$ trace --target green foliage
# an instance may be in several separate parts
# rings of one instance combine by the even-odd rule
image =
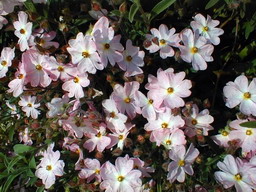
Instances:
[[[256,128],[256,121],[247,121],[249,122],[244,122],[240,124],[240,126],[250,128]]]

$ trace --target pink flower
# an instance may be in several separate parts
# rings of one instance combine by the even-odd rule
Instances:
[[[140,109],[138,106],[138,100],[137,95],[139,91],[139,83],[135,81],[131,82],[126,82],[124,86],[124,87],[119,84],[117,84],[114,86],[114,90],[110,97],[112,99],[115,101],[117,108],[120,112],[124,114],[126,112],[131,119],[133,119],[136,115],[136,113],[140,113]]]
[[[249,169],[245,166],[241,159],[237,158],[235,160],[232,155],[228,155],[224,158],[224,162],[218,162],[217,164],[218,168],[222,171],[218,171],[214,173],[216,180],[222,184],[223,184],[224,188],[226,189],[230,188],[235,185],[236,191],[239,192],[253,192],[252,188],[253,189],[256,189],[256,185],[252,182]]]
[[[48,189],[55,183],[56,177],[57,176],[62,176],[64,173],[63,169],[65,164],[64,164],[63,160],[59,160],[60,156],[60,152],[58,151],[53,151],[54,144],[51,144],[48,148],[46,152],[44,152],[43,157],[41,160],[40,164],[37,167],[37,169],[35,173],[36,177],[40,178],[45,186],[46,189]]]
[[[105,67],[99,62],[101,62],[100,58],[97,52],[96,51],[96,45],[91,36],[85,36],[80,32],[79,34],[78,32],[76,39],[74,40],[69,40],[69,45],[72,46],[67,48],[68,51],[71,55],[73,64],[78,64],[78,70],[81,72],[86,72],[90,73],[95,74],[97,69],[101,70]]]
[[[27,22],[28,16],[25,12],[21,11],[18,14],[18,21],[16,21],[13,23],[15,30],[15,34],[19,39],[18,43],[21,51],[25,51],[25,50],[29,49],[28,42],[29,39],[31,35],[32,29],[32,24],[31,22]]]
[[[86,73],[81,73],[77,71],[77,72],[71,75],[74,77],[72,77],[63,84],[62,87],[63,90],[68,92],[68,96],[71,98],[72,97],[76,97],[74,98],[79,99],[85,96],[84,95],[83,87],[87,87],[90,83],[89,79],[88,78],[88,74]]]
[[[21,107],[22,105],[22,111],[26,112],[26,116],[29,117],[31,116],[33,119],[37,119],[37,118],[40,113],[36,108],[38,108],[40,105],[40,103],[35,103],[36,99],[36,98],[34,95],[33,97],[29,96],[23,96],[19,98],[21,99],[18,103]]]
[[[256,151],[256,144],[255,146],[256,140],[256,131],[254,128],[244,127],[240,126],[240,124],[244,122],[248,122],[248,120],[235,120],[231,122],[230,123],[229,125],[232,129],[229,134],[230,139],[232,140],[236,139],[240,141],[240,145],[242,149],[243,152],[247,152],[247,153],[251,151],[253,152]]]
[[[251,115],[256,116],[256,78],[253,78],[253,79],[248,86],[248,80],[246,76],[242,75],[241,75],[236,78],[234,82],[229,81],[225,87],[224,87],[223,91],[226,98],[226,106],[230,108],[233,108],[240,104],[240,108],[239,106],[240,111],[246,115]]]
[[[25,82],[26,76],[26,72],[24,68],[24,64],[23,63],[19,63],[18,71],[15,74],[15,76],[16,78],[9,82],[8,86],[10,89],[6,91],[10,93],[13,92],[13,96],[16,97],[17,97],[22,93],[25,88],[26,80]]]
[[[168,135],[179,128],[184,126],[185,123],[183,119],[179,115],[175,116],[171,113],[170,109],[168,109],[163,113],[159,113],[156,119],[157,120],[151,120],[145,125],[144,129],[147,131],[152,131],[150,137],[150,141],[152,142],[156,142],[158,146],[159,146],[165,136]]]
[[[13,12],[14,11],[14,7],[17,5],[23,5],[21,4],[27,0],[1,0],[0,3],[0,15],[6,15]]]
[[[169,134],[165,134],[162,140],[161,144],[167,149],[169,149],[169,150],[174,148],[179,145],[185,145],[186,143],[186,139],[183,131],[179,129],[178,129],[174,131],[173,131]]]
[[[151,98],[155,101],[158,100],[157,103],[161,104],[165,107],[168,107],[172,109],[175,108],[184,106],[184,101],[182,98],[188,97],[191,93],[189,89],[193,86],[190,80],[184,80],[185,76],[185,72],[173,73],[173,69],[169,68],[169,69],[164,71],[160,68],[157,73],[157,78],[153,76],[149,76],[148,81],[149,83],[144,87],[149,90],[148,94],[150,98]],[[161,106],[157,106],[158,109]]]
[[[53,40],[56,36],[56,32],[54,31],[46,32],[44,29],[40,28],[34,31],[32,36],[30,37],[29,41],[29,45],[31,46],[35,46],[36,44],[40,46],[45,49],[48,49],[52,47],[58,48],[59,47],[59,43],[58,42],[54,42],[50,41]]]
[[[32,138],[30,137],[28,128],[25,128],[25,130],[21,132],[19,132],[19,141],[24,143],[24,145],[32,145],[33,143],[34,142],[30,139]]]
[[[109,22],[107,18],[105,17],[101,17],[95,24],[92,33],[94,37],[96,43],[97,51],[99,52],[102,64],[106,67],[109,61],[112,66],[114,66],[116,62],[119,62],[123,60],[123,57],[121,53],[124,49],[121,43],[120,44],[121,35],[114,36],[114,30],[111,26],[109,29]]]
[[[51,84],[52,78],[50,77],[55,77],[54,73],[52,71],[51,64],[48,56],[42,55],[37,52],[38,51],[32,50],[31,49],[22,54],[22,63],[24,64],[26,72],[26,78],[27,82],[30,82],[31,86],[34,87],[40,86],[45,87],[49,86],[50,82]]]
[[[102,182],[100,185],[100,189],[105,190],[109,192],[117,192],[121,191],[138,192],[140,191],[142,184],[142,182],[140,178],[141,176],[141,171],[133,169],[134,165],[133,161],[126,158],[120,157],[118,157],[115,162],[115,166],[108,161],[102,166],[101,171]]]
[[[56,116],[60,115],[64,112],[65,108],[64,105],[68,103],[69,101],[69,97],[68,99],[67,95],[65,95],[61,98],[53,98],[51,101],[51,102],[46,103],[46,106],[49,110],[46,115],[48,119],[49,118],[52,118]]]
[[[145,55],[144,51],[139,51],[139,47],[136,47],[132,45],[132,41],[131,40],[127,40],[126,45],[126,49],[127,50],[123,51],[123,60],[117,63],[119,66],[123,71],[126,71],[124,75],[127,76],[127,77],[136,75],[141,74],[143,73],[142,69],[138,67],[142,67],[144,66],[144,62],[143,60]]]
[[[86,158],[84,161],[85,168],[81,169],[81,172],[80,170],[78,177],[79,175],[79,178],[83,179],[87,179],[87,183],[91,182],[94,178],[97,182],[101,182],[101,174],[100,176],[101,169],[100,162],[96,159],[92,159]]]
[[[89,150],[89,152],[92,152],[96,147],[98,152],[103,152],[107,146],[111,143],[111,139],[107,136],[106,135],[106,125],[102,124],[101,124],[98,129],[95,129],[91,132],[87,134],[88,135],[86,136],[90,138],[85,142],[83,146],[84,148]]]
[[[193,104],[190,116],[185,117],[185,121],[186,123],[185,127],[186,127],[185,133],[190,137],[192,137],[196,135],[196,130],[199,129],[203,131],[203,135],[206,136],[208,135],[208,131],[211,130],[213,130],[213,128],[210,124],[214,121],[213,117],[210,115],[208,109],[205,109],[199,113],[199,110],[197,105],[195,104]]]
[[[152,35],[147,34],[147,38],[150,42],[150,46],[149,46],[145,48],[151,52],[149,53],[154,53],[160,50],[160,57],[163,59],[167,59],[165,58],[174,56],[174,51],[172,47],[171,46],[177,47],[179,45],[180,39],[178,34],[175,34],[175,28],[173,28],[169,30],[166,25],[162,24],[159,26],[159,30],[155,29],[157,28],[153,28],[149,31],[151,31]]]
[[[214,60],[213,59],[211,55],[214,49],[213,45],[209,44],[207,44],[207,40],[202,36],[199,37],[192,33],[191,29],[186,29],[181,32],[181,38],[184,45],[180,45],[179,48],[181,52],[181,57],[185,62],[190,63],[192,62],[192,66],[194,70],[204,70],[208,67],[206,62],[210,62]]]
[[[190,21],[192,22],[190,24],[193,29],[194,32],[198,32],[199,34],[203,36],[214,45],[218,45],[220,43],[220,39],[218,36],[222,35],[224,32],[224,30],[215,27],[220,24],[218,20],[212,20],[210,16],[208,14],[207,16],[207,20],[202,14],[198,13],[194,18],[194,21]]]
[[[8,70],[8,66],[9,68],[12,64],[12,60],[14,59],[15,55],[14,50],[16,49],[14,48],[12,49],[8,47],[6,47],[2,49],[0,60],[0,78],[5,77]]]
[[[116,106],[116,104],[114,100],[110,99],[105,99],[107,100],[103,100],[102,104],[104,108],[104,111],[106,115],[106,119],[107,123],[117,124],[115,125],[117,125],[121,123],[125,123],[127,120],[127,116],[119,112]]]
[[[219,146],[226,147],[226,148],[230,146],[229,143],[230,140],[231,142],[230,134],[230,130],[224,129],[226,130],[222,130],[221,129],[220,134],[215,135],[211,137],[215,143],[219,145]]]
[[[169,157],[173,160],[168,166],[168,170],[169,172],[167,176],[167,179],[172,183],[176,180],[180,182],[184,182],[185,180],[185,173],[187,173],[189,175],[193,175],[194,173],[193,168],[192,170],[192,165],[195,160],[199,154],[199,153],[198,149],[194,148],[193,144],[192,143],[186,153],[186,151],[185,147],[183,145],[179,145],[172,149],[169,153]]]

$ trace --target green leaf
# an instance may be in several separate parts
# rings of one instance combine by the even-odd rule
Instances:
[[[247,121],[249,122],[244,122],[240,124],[240,126],[250,128],[256,128],[256,121]]]
[[[41,188],[37,188],[36,192],[43,192],[44,190],[44,186],[39,187]]]
[[[219,0],[211,0],[206,4],[205,9],[208,9],[212,7],[216,4],[217,4]]]
[[[139,7],[137,3],[133,3],[131,7],[130,8],[129,14],[128,17],[129,20],[132,24],[135,15],[139,9]]]
[[[151,11],[152,15],[152,16],[151,20],[152,19],[159,14],[171,6],[176,0],[163,0],[161,1],[157,4],[155,5]]]
[[[26,0],[28,1],[24,2],[24,5],[28,11],[36,13],[37,12],[33,2],[30,0]]]
[[[20,154],[31,151],[35,149],[34,147],[21,144],[16,144],[13,148],[15,153],[18,154]]]
[[[15,164],[21,160],[23,158],[21,156],[17,156],[13,158],[8,165],[7,170],[9,173],[11,171]]]
[[[30,168],[34,168],[35,169],[36,168],[36,164],[34,156],[32,156],[31,161],[30,159],[29,166]]]

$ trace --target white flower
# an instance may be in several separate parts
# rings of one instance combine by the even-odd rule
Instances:
[[[44,157],[42,158],[40,163],[37,167],[35,174],[38,178],[42,179],[43,184],[44,184],[46,189],[48,189],[55,183],[56,177],[57,176],[62,176],[64,173],[63,169],[65,164],[63,161],[64,160],[59,160],[60,156],[60,152],[58,151],[53,151],[54,144],[51,144],[48,148],[43,154]]]
[[[21,99],[18,104],[21,106],[22,106],[22,111],[26,112],[26,116],[29,117],[31,116],[33,119],[37,119],[37,118],[40,113],[36,108],[37,108],[41,105],[38,103],[39,104],[35,104],[36,97],[34,95],[33,97],[29,96],[23,96],[19,98]]]

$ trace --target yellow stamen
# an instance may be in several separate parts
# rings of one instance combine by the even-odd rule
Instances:
[[[167,128],[168,126],[168,124],[166,123],[162,123],[161,126],[163,128]]]
[[[172,94],[174,91],[175,90],[171,87],[170,86],[167,90],[168,94]]]
[[[74,77],[73,81],[76,83],[79,83],[79,78],[78,77]]]
[[[20,29],[20,33],[23,34],[25,34],[26,31],[24,29]]]
[[[242,180],[242,176],[239,174],[237,174],[234,176],[235,180],[239,181]]]
[[[150,98],[148,101],[149,104],[152,104],[153,102],[152,98],[151,100]]]
[[[192,119],[191,123],[192,125],[196,125],[197,124],[197,120],[196,119]]]
[[[247,93],[244,93],[243,97],[245,98],[243,99],[250,99],[251,98],[251,94],[249,92],[245,92]]]
[[[167,145],[171,145],[172,141],[171,143],[171,140],[167,140],[166,143]]]
[[[32,104],[30,103],[27,104],[28,107],[32,107]]]
[[[185,161],[184,160],[180,160],[178,163],[179,166],[181,167],[185,165]]]
[[[18,77],[19,79],[23,79],[24,77],[24,75],[23,74],[19,74]]]
[[[126,103],[130,103],[131,101],[132,100],[128,97],[124,99],[125,104]]]
[[[208,31],[209,29],[206,25],[204,28],[203,26],[203,31]]]
[[[99,131],[96,135],[96,137],[100,138],[102,135]]]
[[[222,136],[227,136],[228,134],[228,132],[227,131],[223,131],[221,132]]]
[[[107,42],[104,46],[105,49],[109,49],[110,47],[110,46]]]
[[[120,176],[116,179],[120,182],[122,182],[124,179],[124,177],[122,176]]]
[[[126,57],[126,59],[128,62],[132,61],[133,57],[132,59],[132,55],[131,57],[130,55]]]
[[[110,115],[111,118],[114,118],[116,116],[115,113],[116,112],[111,112]]]
[[[197,47],[193,47],[192,49],[191,47],[191,53],[194,54],[198,52],[198,48]]]
[[[253,135],[252,130],[246,130],[246,135],[252,135],[252,133]]]
[[[65,69],[61,66],[60,66],[56,69],[60,72],[63,72],[64,70]]]
[[[98,169],[96,169],[95,172],[95,174],[100,174],[100,170]]]
[[[90,57],[90,54],[88,52],[84,51],[83,53],[82,51],[82,55],[85,59],[86,58]]]
[[[167,42],[163,39],[162,39],[158,42],[160,42],[160,45],[165,45],[166,43]]]
[[[3,60],[1,63],[2,66],[6,66],[7,65],[7,61]]]
[[[46,168],[46,170],[50,171],[51,169],[52,171],[52,166],[51,165],[47,165]]]
[[[42,70],[42,66],[39,64],[37,65],[36,66],[37,71],[38,70]]]
[[[118,139],[121,140],[123,140],[124,136],[123,135],[119,135]]]

